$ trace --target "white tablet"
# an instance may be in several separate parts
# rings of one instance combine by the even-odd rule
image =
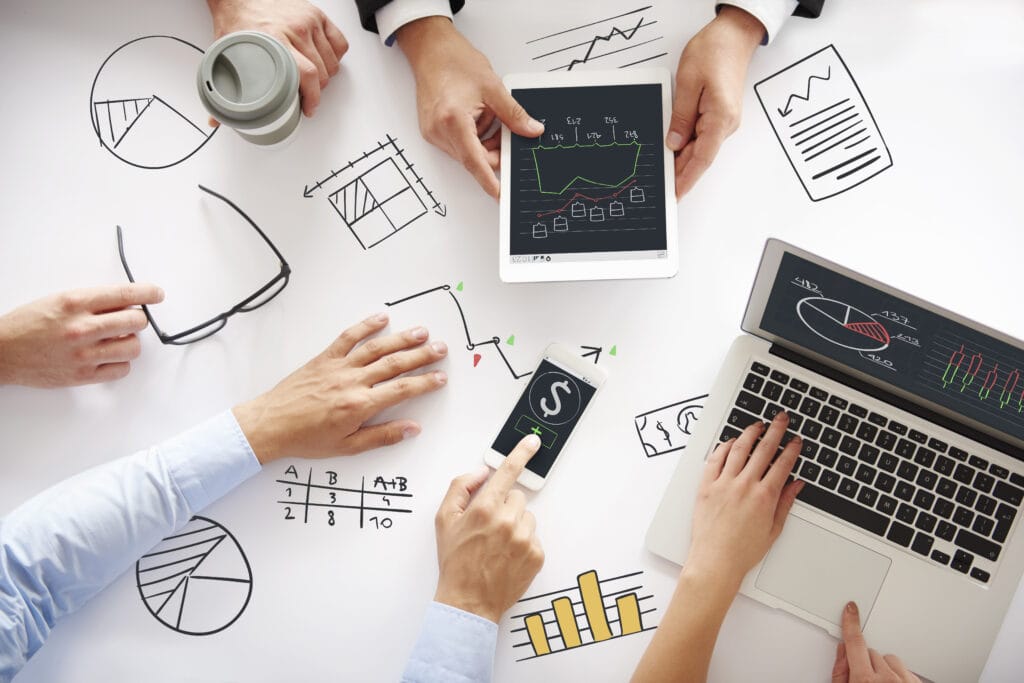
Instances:
[[[677,205],[674,192],[673,154],[664,144],[671,113],[670,75],[666,69],[632,69],[622,70],[508,75],[504,80],[512,95],[533,117],[545,123],[545,133],[538,139],[520,137],[503,127],[501,144],[500,277],[505,282],[559,281],[597,279],[671,277],[678,271]]]

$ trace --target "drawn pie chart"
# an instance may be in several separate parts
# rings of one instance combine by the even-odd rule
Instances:
[[[196,92],[196,74],[204,52],[189,42],[170,36],[146,36],[129,41],[112,52],[101,65],[94,79],[90,95],[90,114],[92,126],[101,146],[120,160],[139,168],[158,169],[170,167],[189,158],[205,145],[218,129],[208,126],[208,116]]]
[[[883,325],[866,313],[843,302],[822,297],[808,297],[799,301],[796,306],[797,314],[808,329],[820,337],[838,346],[858,352],[876,352],[886,349],[890,342],[890,335]]]
[[[179,531],[163,540],[136,563],[137,586],[141,597],[149,612],[160,622],[176,632],[188,635],[210,635],[225,629],[239,618],[248,604],[252,589],[252,575],[248,560],[234,536],[223,526],[205,517],[195,516]]]

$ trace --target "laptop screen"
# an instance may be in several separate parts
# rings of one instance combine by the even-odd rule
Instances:
[[[762,329],[782,339],[826,357],[1012,437],[1024,440],[1024,351],[935,312],[926,309],[792,253],[784,251],[759,325]]]

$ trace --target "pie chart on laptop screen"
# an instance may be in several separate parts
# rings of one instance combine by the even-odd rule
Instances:
[[[868,314],[841,301],[820,297],[808,297],[799,301],[795,308],[801,321],[811,332],[837,346],[859,352],[876,352],[886,349],[890,342],[890,335],[884,326]]]

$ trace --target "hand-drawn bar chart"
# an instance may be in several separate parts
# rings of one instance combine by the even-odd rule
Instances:
[[[317,474],[315,480],[313,467],[303,478],[294,466],[289,466],[282,477],[275,481],[283,487],[282,494],[276,502],[282,506],[285,520],[301,520],[304,525],[318,519],[333,527],[338,523],[337,515],[350,511],[358,514],[359,529],[383,530],[392,528],[396,516],[413,512],[408,506],[413,495],[409,490],[407,478],[400,476],[383,477],[379,475],[367,482],[367,476],[360,477],[359,487],[343,485],[337,472],[326,470]]]
[[[521,599],[518,604],[522,606],[512,618],[513,647],[524,653],[515,661],[522,661],[598,643],[655,629],[654,625],[645,625],[645,621],[656,609],[652,607],[644,609],[644,602],[652,599],[653,595],[641,595],[642,586],[639,582],[643,572],[639,571],[601,580],[594,569],[578,575],[575,587],[545,593]]]
[[[664,36],[659,33],[658,22],[653,16],[653,6],[646,5],[605,18],[584,20],[580,25],[564,28],[526,42],[527,47],[536,53],[531,59],[538,67],[550,71],[569,71],[583,67],[590,68],[622,68],[650,62],[667,55],[663,48]]]

